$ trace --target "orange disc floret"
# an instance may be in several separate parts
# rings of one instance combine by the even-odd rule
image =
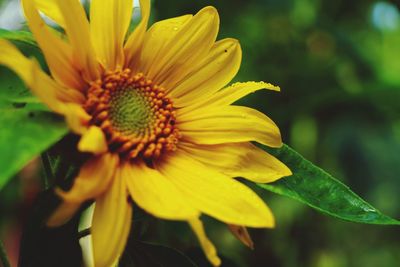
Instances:
[[[100,127],[105,134],[110,152],[118,153],[122,159],[133,160],[139,158],[150,159],[159,158],[165,151],[175,151],[180,135],[179,131],[176,127],[176,114],[172,102],[166,95],[163,88],[155,84],[141,73],[132,75],[130,69],[126,69],[122,71],[107,72],[102,79],[92,83],[86,94],[87,99],[84,108],[92,117],[90,123]]]

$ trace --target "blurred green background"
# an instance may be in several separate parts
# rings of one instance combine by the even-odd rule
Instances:
[[[231,37],[239,39],[243,50],[243,64],[235,81],[263,80],[281,86],[282,92],[258,92],[241,101],[242,104],[254,107],[268,114],[280,127],[284,141],[310,160],[350,186],[354,191],[383,212],[396,218],[400,218],[400,26],[399,1],[343,0],[330,1],[314,0],[216,0],[170,1],[154,0],[152,12],[153,21],[195,12],[207,5],[217,6],[221,19],[220,38]],[[277,227],[273,230],[250,230],[255,243],[255,250],[251,251],[235,240],[224,225],[211,219],[206,219],[207,232],[216,245],[221,255],[225,257],[224,266],[281,267],[400,267],[400,227],[360,225],[324,216],[308,207],[291,200],[258,190],[276,215]],[[39,160],[34,162],[0,193],[0,238],[5,241],[7,249],[15,265],[18,255],[18,238],[30,204],[36,193],[41,189]],[[196,261],[203,259],[196,249],[197,243],[185,224],[152,220],[140,238],[168,245],[188,253]],[[23,21],[16,11],[18,4],[2,0],[0,6],[0,27],[16,28],[23,27]]]

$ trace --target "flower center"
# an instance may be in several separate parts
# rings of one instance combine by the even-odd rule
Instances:
[[[102,129],[106,137],[110,152],[117,153],[124,159],[132,160],[141,157],[147,159],[152,159],[160,157],[164,152],[176,150],[176,146],[180,137],[179,130],[175,127],[176,114],[171,101],[165,94],[163,88],[156,85],[150,80],[146,79],[143,74],[139,73],[132,76],[129,68],[122,71],[107,72],[102,80],[92,83],[87,93],[87,100],[84,106],[86,110],[92,117],[91,124],[98,126]]]

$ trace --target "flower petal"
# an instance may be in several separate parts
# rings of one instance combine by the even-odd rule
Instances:
[[[105,192],[108,188],[117,168],[118,160],[119,159],[117,155],[107,153],[102,155],[98,157],[94,157],[89,160],[82,166],[79,174],[76,178],[72,187],[69,191],[66,192],[58,188],[57,187],[56,191],[65,201],[75,203],[81,203],[87,200],[96,198]]]
[[[182,114],[190,111],[195,110],[202,106],[213,107],[228,105],[230,105],[249,94],[257,91],[262,89],[266,89],[276,91],[280,91],[280,88],[269,83],[261,82],[249,82],[239,83],[239,82],[232,85],[217,92],[212,96],[208,98],[203,98],[189,106],[185,106],[181,111]]]
[[[214,266],[219,266],[221,265],[221,261],[217,255],[217,253],[216,249],[212,243],[207,237],[204,228],[203,224],[200,220],[199,218],[195,218],[188,221],[189,224],[196,235],[205,254],[208,259],[213,265]]]
[[[242,143],[231,143],[215,145],[199,145],[181,142],[180,147],[193,157],[195,159],[201,162],[206,166],[210,166],[227,175],[233,177],[242,177],[254,182],[261,183],[269,183],[286,176],[291,175],[291,171],[281,162],[277,159],[261,149],[248,142]]]
[[[130,35],[127,40],[124,47],[125,59],[125,66],[133,70],[136,70],[137,64],[139,60],[139,52],[141,49],[143,43],[143,39],[145,35],[147,28],[148,22],[150,15],[150,11],[151,7],[150,0],[139,0],[141,12],[141,20],[139,24],[135,29]]]
[[[236,83],[216,93],[208,102],[212,106],[230,105],[231,104],[249,94],[262,89],[266,89],[280,92],[280,87],[273,85],[269,83],[261,82],[245,82],[243,83]]]
[[[144,37],[143,44],[143,49],[141,52],[139,71],[148,71],[152,66],[157,64],[155,60],[156,60],[158,53],[163,50],[166,45],[170,40],[174,39],[179,30],[187,23],[188,23],[194,15],[184,15],[182,16],[168,19],[157,22],[153,24],[147,32]],[[133,61],[131,65],[134,63]]]
[[[63,17],[57,5],[54,0],[51,1],[47,0],[34,0],[35,3],[38,9],[55,22],[60,26],[64,28],[65,26],[65,22]]]
[[[270,210],[256,194],[244,185],[237,181],[204,165],[193,159],[189,155],[182,151],[176,151],[173,156],[167,158],[162,162],[156,163],[156,168],[172,182],[185,196],[187,203],[188,203],[206,214],[226,223],[254,227],[274,227],[274,219]]]
[[[90,6],[90,30],[92,42],[98,58],[105,68],[113,70],[118,67],[123,68],[124,58],[123,47],[126,33],[128,29],[131,19],[133,4],[133,0],[92,0]]]
[[[251,141],[255,141],[271,147],[280,147],[282,143],[279,129],[272,120],[262,113],[251,108],[239,106],[224,106],[220,107],[206,107],[182,114],[178,112],[177,120],[179,123],[178,127],[183,135],[184,140],[199,144],[212,144],[231,143]]]
[[[174,105],[178,107],[187,106],[191,105],[200,101],[203,99],[207,99],[214,93],[219,90],[233,79],[240,67],[242,53],[239,42],[234,39],[226,39],[216,42],[206,58],[202,61],[181,81],[176,85],[164,85],[168,88],[175,88],[170,92],[170,96],[174,99]]]
[[[52,75],[56,81],[67,87],[82,89],[85,85],[78,71],[74,68],[72,59],[72,48],[65,42],[51,31],[40,16],[35,5],[35,1],[29,0],[22,0],[22,4],[24,9],[25,15],[30,28],[34,35],[37,42],[42,50]],[[53,1],[46,1],[50,7],[50,5],[54,6]],[[58,8],[56,6],[52,8]]]
[[[94,212],[92,225],[91,229],[94,261],[94,266],[115,266],[125,247],[130,230],[132,218],[132,208],[129,202],[127,190],[124,177],[120,174],[122,170],[118,169],[109,189],[101,196],[97,198]]]
[[[79,209],[81,205],[81,203],[72,203],[63,201],[56,209],[51,215],[46,222],[47,227],[58,227],[63,225],[67,223],[76,213]]]
[[[137,165],[126,165],[124,175],[128,188],[133,199],[139,206],[151,214],[164,219],[179,220],[183,220],[195,217],[199,215],[199,211],[187,204],[187,203],[183,195],[178,190],[173,183],[159,172],[146,166],[144,163]]]
[[[63,88],[55,82],[46,74],[41,70],[39,64],[34,60],[27,59],[17,48],[8,41],[0,39],[0,65],[4,65],[14,71],[33,92],[36,95],[50,108],[57,113],[64,114],[66,110],[66,105],[63,103],[68,101],[75,102],[82,102],[81,97],[83,97],[78,91],[71,89]]]
[[[146,76],[162,86],[164,81],[169,77],[173,76],[179,79],[190,71],[193,65],[207,56],[216,39],[219,27],[219,17],[215,8],[211,7],[206,7],[201,10],[191,19],[180,28],[172,28],[177,32],[174,37],[165,42],[165,37],[170,31],[162,32],[158,30],[157,35],[152,40],[159,38],[166,43],[157,52],[150,42],[145,43],[143,50],[144,67],[143,71]],[[151,62],[151,64],[146,64],[146,62]],[[148,34],[155,34],[149,32]]]
[[[89,23],[84,9],[80,2],[75,0],[52,0],[56,2],[65,22],[65,29],[70,43],[73,49],[73,54],[74,60],[77,64],[77,68],[84,74],[84,78],[88,81],[96,81],[100,76],[100,70],[95,55],[90,36]]]
[[[78,144],[78,149],[83,152],[87,152],[92,153],[97,155],[100,154],[105,153],[108,149],[108,148],[105,136],[103,132],[100,128],[95,126],[91,126],[85,133],[80,140]]]
[[[67,104],[66,106],[66,110],[64,115],[67,123],[69,127],[74,133],[83,135],[88,129],[87,129],[91,116],[87,114],[87,113],[82,107],[82,106],[75,104]]]

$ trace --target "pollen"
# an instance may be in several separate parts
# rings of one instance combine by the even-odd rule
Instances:
[[[176,112],[174,109],[172,101],[166,96],[164,88],[160,87],[145,77],[142,73],[132,74],[130,69],[126,69],[122,71],[107,72],[102,79],[92,83],[87,92],[87,98],[84,108],[92,117],[90,123],[101,128],[105,134],[110,152],[119,154],[122,159],[129,160],[134,160],[139,158],[143,158],[148,160],[158,158],[169,151],[175,151],[180,137],[180,133],[176,126]]]

